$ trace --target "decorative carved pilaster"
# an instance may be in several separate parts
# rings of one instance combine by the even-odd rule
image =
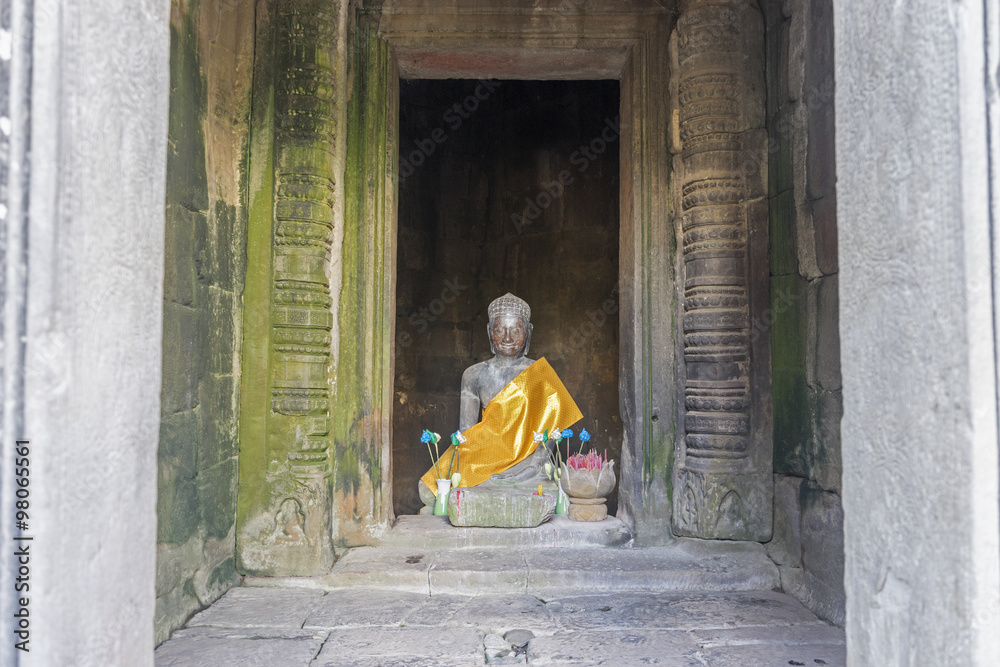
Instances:
[[[251,230],[251,258],[248,262],[248,290],[260,288],[247,298],[266,298],[269,304],[266,330],[253,316],[247,323],[247,336],[266,336],[267,364],[262,368],[256,359],[246,361],[245,396],[259,399],[242,407],[248,413],[241,437],[241,503],[238,545],[241,568],[248,573],[286,576],[323,574],[333,563],[331,527],[331,472],[328,452],[331,417],[331,348],[334,319],[329,279],[334,218],[334,143],[336,136],[336,76],[338,17],[335,0],[277,0],[265,17],[273,36],[273,55],[264,47],[258,56],[259,100],[254,113],[269,114],[268,120],[254,125],[260,134],[273,128],[271,151],[254,149],[252,172],[267,191],[253,193],[258,199],[273,202],[268,221],[263,206],[250,225],[261,224],[262,234]],[[263,276],[264,256],[253,244],[266,242],[270,247],[270,273]],[[262,350],[254,340],[245,344],[245,350]],[[273,90],[273,99],[260,92]],[[267,382],[266,399],[260,385]]]
[[[287,452],[287,461],[298,491],[292,496],[302,508],[304,526],[298,541],[322,563],[333,563],[330,542],[330,468],[327,449],[330,426],[330,393],[329,370],[331,359],[332,301],[328,276],[333,225],[334,163],[337,17],[335,5],[324,0],[282,0],[276,18],[276,60],[279,64],[275,84],[274,205],[272,297],[271,301],[271,410],[284,417],[280,431],[271,430],[270,437],[287,439],[276,448]]]
[[[761,539],[771,532],[771,444],[767,389],[767,336],[752,335],[754,317],[767,300],[766,243],[766,210],[761,145],[763,118],[763,23],[753,0],[698,0],[689,4],[677,21],[679,129],[683,170],[681,181],[681,242],[683,257],[684,434],[676,449],[674,512],[675,533],[708,538]],[[759,240],[764,237],[762,258]]]

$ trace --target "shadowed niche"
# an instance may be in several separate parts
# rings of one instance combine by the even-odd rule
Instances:
[[[487,304],[509,290],[526,300],[532,307],[531,358],[545,357],[565,384],[585,417],[573,429],[584,427],[594,435],[590,443],[620,461],[622,433],[618,393],[619,343],[618,307],[619,191],[619,86],[617,81],[543,81],[401,80],[400,85],[400,161],[393,428],[393,493],[395,514],[415,514],[421,506],[415,485],[431,464],[419,434],[426,427],[445,436],[458,428],[460,379],[466,367],[492,357],[487,331]],[[617,511],[616,493],[609,498],[609,511]],[[581,442],[573,437],[571,447],[575,453]]]

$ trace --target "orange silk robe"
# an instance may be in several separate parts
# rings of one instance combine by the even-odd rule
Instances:
[[[462,476],[460,487],[475,486],[487,480],[492,475],[506,470],[526,459],[538,446],[533,437],[534,432],[568,428],[582,418],[582,414],[563,384],[545,358],[540,358],[519,374],[493,398],[483,411],[482,420],[464,431],[465,442],[460,445],[456,459],[459,463],[457,470]],[[453,446],[448,444],[437,465],[442,476],[447,473]],[[436,494],[435,470],[433,466],[420,480]],[[450,441],[450,437],[442,436],[442,444]]]

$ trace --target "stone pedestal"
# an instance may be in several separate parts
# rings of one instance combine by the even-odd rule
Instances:
[[[451,491],[448,500],[448,512],[451,523],[455,526],[526,528],[536,527],[553,516],[557,499],[554,494],[537,495],[523,490],[512,489],[508,490],[472,488],[461,488]]]
[[[570,497],[570,503],[568,515],[570,519],[577,521],[590,522],[602,521],[607,518],[607,511],[606,498],[576,498]]]

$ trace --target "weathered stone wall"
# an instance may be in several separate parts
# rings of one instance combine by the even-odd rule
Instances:
[[[194,612],[211,603],[238,580],[234,559],[237,476],[237,421],[243,285],[246,253],[246,160],[254,21],[254,3],[225,0],[174,0],[171,15],[171,83],[166,204],[166,252],[163,301],[163,378],[158,473],[157,576],[156,643],[163,641]]]
[[[771,258],[771,307],[765,319],[771,325],[775,492],[773,538],[767,547],[779,567],[784,589],[800,598],[819,615],[838,624],[844,623],[843,512],[841,505],[840,427],[842,404],[839,340],[838,270],[834,143],[833,20],[831,0],[769,0],[762,3],[766,24],[767,98],[769,145],[769,187]]]
[[[337,133],[335,180],[341,177],[342,189],[335,188],[331,293],[339,297],[335,300],[334,349],[335,387],[330,435],[333,447],[333,476],[332,531],[336,546],[350,546],[376,543],[388,530],[392,514],[391,488],[390,419],[392,392],[392,329],[396,244],[396,191],[397,71],[387,43],[378,34],[377,12],[338,0],[342,11],[336,83],[345,94],[336,96],[335,106],[342,131]]]
[[[10,116],[3,119],[12,152],[6,206],[0,215],[0,322],[0,432],[4,460],[0,465],[0,507],[3,513],[0,602],[0,665],[109,665],[152,666],[155,567],[157,430],[160,410],[164,199],[168,101],[169,3],[158,0],[67,1],[56,3],[11,2],[4,7],[2,60],[10,61]],[[30,468],[19,477],[29,484],[24,532],[32,541],[14,542],[15,467]],[[15,464],[15,439],[28,439],[27,465]],[[22,627],[14,613],[22,607],[15,598],[27,598],[24,620],[30,637],[13,634]],[[27,558],[15,554],[15,544],[23,545]],[[26,639],[25,653],[14,646]]]
[[[618,283],[619,139],[617,82],[445,81],[401,81],[400,203],[393,450],[395,512],[414,513],[420,506],[415,486],[429,465],[426,449],[418,440],[422,427],[449,434],[458,427],[460,377],[465,367],[490,357],[486,305],[509,290],[530,303],[534,328],[529,357],[548,359],[585,415],[574,431],[585,426],[594,438],[589,442],[620,462],[622,431],[618,394]],[[617,492],[609,500],[612,514],[617,507]]]
[[[992,665],[1000,653],[1000,518],[998,512],[997,386],[995,336],[997,261],[996,231],[997,191],[989,186],[1000,162],[995,136],[998,128],[996,80],[1000,26],[996,2],[943,3],[919,0],[899,4],[838,0],[835,4],[836,145],[843,393],[843,486],[846,564],[848,664]]]
[[[675,451],[673,527],[675,534],[712,539],[767,540],[771,536],[772,462],[769,343],[766,326],[757,326],[768,306],[767,145],[763,51],[764,23],[756,3],[743,0],[691,0],[682,4],[671,46],[671,90],[676,122],[673,132],[675,209],[680,219],[676,231],[681,252],[679,333],[683,333],[683,399],[677,405],[683,436]]]

